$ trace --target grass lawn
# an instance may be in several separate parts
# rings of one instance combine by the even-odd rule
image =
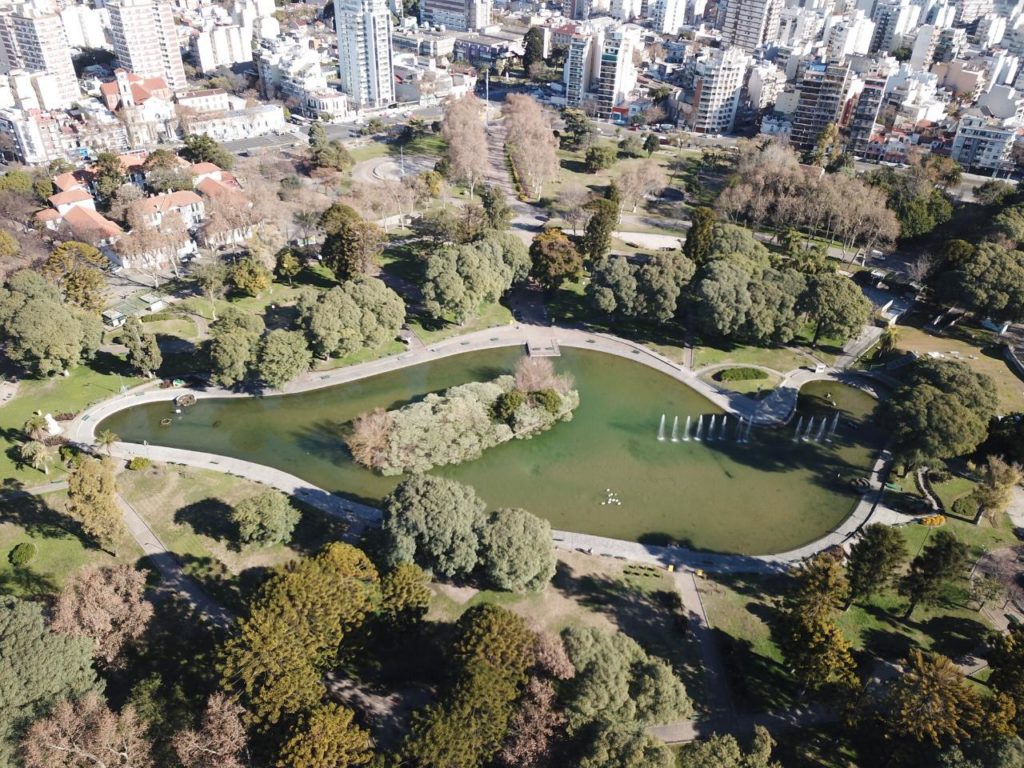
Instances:
[[[500,304],[483,304],[476,315],[470,318],[462,324],[455,324],[447,323],[439,328],[424,324],[425,320],[418,318],[409,318],[408,323],[411,329],[424,344],[429,345],[453,336],[461,335],[488,328],[507,325],[512,322],[512,314],[508,308]]]
[[[267,570],[290,561],[299,555],[317,551],[322,545],[340,534],[340,529],[312,510],[306,510],[290,545],[239,548],[236,544],[237,534],[228,516],[233,505],[246,498],[267,491],[266,486],[218,472],[174,465],[155,464],[146,470],[123,472],[119,477],[119,485],[125,498],[146,520],[166,546],[183,562],[186,572],[196,578],[213,597],[233,608],[240,608],[247,592],[261,581]]]
[[[581,553],[558,551],[558,570],[552,582],[542,592],[523,595],[436,584],[428,618],[436,621],[453,622],[467,609],[477,604],[499,604],[523,616],[533,624],[553,632],[572,626],[593,626],[610,631],[621,631],[635,640],[650,653],[670,661],[698,706],[704,701],[703,680],[693,637],[680,635],[674,626],[673,617],[662,597],[662,593],[674,591],[674,585],[668,573],[657,569]]]
[[[975,482],[967,478],[954,476],[949,480],[939,483],[931,482],[931,488],[946,510],[951,510],[954,502],[959,499],[969,495],[976,486]]]
[[[143,380],[131,375],[121,358],[101,352],[89,367],[81,365],[71,370],[67,377],[58,376],[37,380],[21,379],[16,396],[0,408],[0,479],[5,484],[20,483],[30,487],[61,478],[62,469],[55,463],[48,477],[43,472],[19,465],[15,454],[22,441],[22,426],[35,411],[54,414],[79,412],[89,405],[117,394],[122,386],[134,386]]]
[[[325,361],[318,358],[314,360],[314,371],[326,371],[349,366],[398,354],[408,349],[406,345],[400,341],[392,340],[375,349],[361,349],[349,355],[338,358],[331,358]]]
[[[144,322],[143,327],[144,332],[167,336],[172,336],[191,341],[198,340],[199,336],[195,322],[188,318],[178,318],[145,323]]]
[[[711,627],[718,635],[733,691],[739,705],[748,711],[792,707],[795,689],[782,665],[781,654],[772,639],[770,625],[775,605],[785,593],[788,576],[768,576],[710,574],[698,584]],[[964,585],[955,585],[948,590],[945,602],[937,606],[918,606],[908,621],[903,618],[907,602],[892,591],[877,596],[866,604],[856,604],[840,615],[838,623],[863,663],[871,654],[896,662],[914,647],[931,649],[952,657],[960,656],[976,648],[990,629],[985,618],[969,605]],[[976,526],[956,520],[948,520],[945,527],[970,546],[972,564],[986,551],[1016,543],[1009,520],[1005,518],[997,528],[984,524]],[[917,524],[903,526],[911,558],[919,552],[934,529]]]
[[[126,535],[115,548],[116,557],[95,547],[75,533],[75,523],[64,515],[65,492],[55,492],[44,496],[0,498],[0,593],[28,597],[46,596],[55,594],[70,575],[86,565],[102,566],[122,562],[134,564],[142,554],[131,538]],[[36,555],[27,565],[16,568],[10,564],[8,557],[12,548],[23,542],[30,542],[36,546]]]
[[[906,326],[898,326],[898,350],[911,351],[921,354],[938,353],[949,359],[959,360],[977,372],[989,375],[995,382],[1001,413],[1007,413],[1024,410],[1024,382],[1012,371],[1003,358],[1001,346],[990,343],[994,336],[987,332],[969,328],[957,329],[957,337],[931,335],[917,328]]]
[[[694,368],[699,369],[707,366],[729,364],[738,366],[747,365],[763,366],[784,373],[798,368],[813,366],[814,362],[810,357],[797,350],[786,348],[771,348],[740,345],[723,348],[706,345],[701,345],[694,348]]]

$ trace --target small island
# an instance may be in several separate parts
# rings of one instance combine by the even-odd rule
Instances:
[[[545,358],[523,357],[517,365],[514,375],[503,375],[487,382],[472,382],[452,387],[441,393],[431,393],[422,400],[392,411],[376,410],[355,419],[347,443],[354,460],[376,472],[385,475],[427,471],[434,467],[460,463],[478,458],[487,449],[514,439],[526,439],[548,429],[557,422],[570,420],[579,402],[579,395],[570,376],[556,374],[551,361]]]

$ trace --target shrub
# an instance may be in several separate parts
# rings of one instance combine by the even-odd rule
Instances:
[[[130,459],[127,465],[128,469],[134,471],[145,470],[151,466],[151,462],[148,458],[136,456]]]
[[[552,389],[544,389],[534,393],[533,397],[536,403],[543,407],[549,414],[554,415],[558,414],[561,408],[561,398],[557,392]]]
[[[976,519],[979,509],[979,503],[974,493],[955,500],[952,505],[952,513],[960,517],[971,520]]]
[[[499,396],[495,402],[494,411],[494,415],[496,419],[507,424],[511,424],[516,411],[526,402],[526,396],[520,389],[513,389]]]
[[[32,560],[36,553],[36,548],[34,544],[30,542],[21,542],[12,548],[8,556],[9,563],[16,567],[24,566]]]
[[[944,468],[938,468],[934,469],[929,469],[928,474],[928,480],[933,483],[942,483],[950,480],[952,476],[948,469]]]
[[[755,368],[741,367],[735,368],[727,368],[715,374],[714,378],[720,381],[746,381],[767,379],[768,375],[765,371]]]

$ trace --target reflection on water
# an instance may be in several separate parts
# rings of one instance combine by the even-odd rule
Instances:
[[[872,404],[868,395],[832,382],[829,386],[837,404],[848,411],[831,442],[792,441],[792,430],[753,429],[745,443],[731,435],[709,441],[656,439],[661,417],[709,421],[718,409],[689,388],[641,364],[595,352],[564,350],[555,367],[575,376],[582,400],[574,419],[530,440],[516,441],[492,449],[477,461],[435,472],[473,485],[491,507],[519,505],[547,518],[557,528],[637,540],[673,540],[712,550],[758,553],[783,551],[813,540],[839,524],[856,502],[848,481],[865,474],[878,443],[871,427],[858,425]],[[520,352],[508,349],[466,354],[332,388],[297,395],[203,401],[176,416],[168,403],[143,405],[114,415],[101,424],[127,440],[218,453],[277,467],[330,490],[371,502],[384,496],[399,479],[379,477],[351,462],[342,439],[348,421],[374,407],[393,408],[436,390],[510,370]],[[609,488],[621,504],[607,505]],[[161,427],[160,420],[171,416],[171,426]],[[816,401],[814,413],[821,419],[821,407]]]

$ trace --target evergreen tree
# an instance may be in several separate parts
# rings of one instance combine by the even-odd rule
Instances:
[[[583,238],[582,249],[586,257],[594,261],[607,253],[610,247],[612,233],[618,222],[618,206],[609,200],[597,199],[587,204],[587,208],[592,211],[592,215],[587,224]]]
[[[68,478],[67,512],[81,523],[83,532],[108,549],[114,546],[124,530],[123,518],[116,502],[117,492],[112,465],[109,459],[102,460],[85,456],[72,471]]]
[[[128,349],[127,362],[131,367],[148,377],[152,376],[162,363],[162,356],[154,334],[144,333],[143,324],[137,316],[132,316],[123,324],[121,332],[122,341]]]
[[[699,268],[709,259],[714,238],[715,212],[709,207],[698,207],[691,213],[691,227],[687,234],[682,253]]]
[[[908,556],[905,536],[899,528],[880,524],[873,524],[866,527],[850,549],[847,566],[847,576],[850,587],[848,604],[857,599],[868,599],[891,584],[906,561]]]
[[[966,543],[959,541],[951,532],[940,530],[932,538],[922,551],[911,563],[909,572],[902,578],[899,587],[900,594],[908,598],[909,602],[905,615],[909,619],[918,603],[935,604],[940,601],[947,585],[954,580],[963,577],[969,558],[969,549]]]

